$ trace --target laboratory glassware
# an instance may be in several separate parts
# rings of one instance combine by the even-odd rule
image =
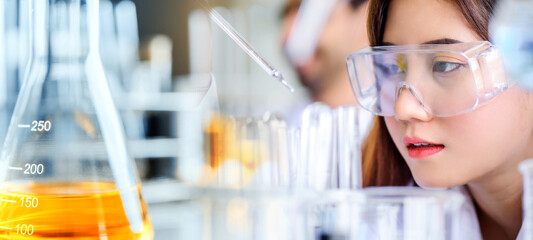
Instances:
[[[336,123],[335,127],[336,133],[336,146],[334,149],[336,152],[336,162],[334,166],[338,176],[335,180],[339,181],[333,186],[340,189],[357,189],[362,188],[362,172],[361,168],[362,162],[361,143],[364,139],[360,135],[364,135],[364,131],[360,128],[364,125],[361,123],[363,116],[358,106],[340,106],[334,110]]]
[[[375,187],[352,192],[340,191],[330,191],[323,194],[324,197],[317,202],[315,207],[319,217],[319,227],[321,236],[331,239],[376,240],[398,240],[407,239],[411,240],[434,239],[444,240],[457,239],[477,239],[468,237],[463,230],[461,224],[464,224],[461,213],[465,197],[456,192],[441,190],[429,190],[413,187]]]
[[[120,73],[122,77],[122,83],[126,91],[132,91],[135,87],[130,78],[135,68],[139,61],[139,37],[137,21],[136,8],[134,2],[127,0],[123,0],[115,4],[114,10],[117,34],[118,52],[120,53],[118,57],[119,59]]]
[[[325,104],[317,103],[309,106],[304,110],[300,132],[301,140],[301,159],[298,159],[298,166],[296,171],[298,171],[296,186],[314,189],[320,191],[331,187],[333,176],[333,161],[334,132],[334,126],[333,125],[334,119],[331,108]]]
[[[4,141],[11,116],[19,89],[19,72],[24,72],[24,64],[19,65],[19,61],[22,62],[25,60],[21,45],[27,40],[21,34],[25,28],[23,22],[17,20],[23,15],[17,10],[23,6],[23,1],[9,0],[0,2],[0,145]]]
[[[280,71],[271,66],[252,46],[237,30],[233,28],[231,24],[226,21],[214,8],[209,7],[206,0],[197,0],[205,10],[209,12],[210,19],[215,23],[247,54],[268,74],[285,86],[289,91],[294,92],[294,88],[286,81]]]
[[[301,126],[297,128],[290,127],[281,116],[268,112],[260,118],[248,117],[237,117],[225,114],[215,115],[210,121],[209,126],[205,129],[206,137],[206,157],[213,175],[213,181],[219,186],[270,188],[310,189],[320,191],[331,189],[358,189],[362,187],[361,167],[361,129],[359,129],[361,117],[361,109],[357,106],[344,106],[333,108],[321,103],[315,103],[307,106],[303,113]]]
[[[379,187],[365,189],[361,199],[353,208],[355,218],[351,222],[350,233],[351,239],[393,239],[397,240],[406,239],[412,240],[433,239],[447,240],[456,239],[476,239],[462,235],[469,233],[465,229],[461,229],[463,222],[461,211],[465,200],[463,196],[456,192],[440,190],[429,190],[413,187]]]
[[[209,125],[206,129],[206,155],[210,170],[213,174],[212,183],[216,186],[238,188],[277,188],[289,186],[290,168],[290,162],[288,144],[290,136],[290,129],[284,119],[278,115],[267,112],[261,117],[237,117],[225,114],[217,114],[210,121]]]
[[[99,54],[99,0],[31,0],[29,8],[30,44],[30,59],[22,88],[17,101],[0,160],[0,237],[4,239],[152,239],[153,232],[141,191],[134,163],[128,153],[123,127],[112,99]]]
[[[533,178],[533,159],[529,159],[520,163],[519,168],[520,171],[523,176],[523,191],[522,204],[524,216],[522,226],[523,235],[523,239],[533,239],[533,184],[532,186]]]
[[[315,239],[316,214],[313,202],[318,197],[317,193],[303,191],[297,192],[292,192],[284,190],[266,190],[268,191],[254,189],[238,190],[218,190],[208,192],[202,196],[206,199],[203,204],[210,210],[210,231],[212,240],[232,239],[237,240],[268,240],[272,239],[283,240],[300,240]]]
[[[188,103],[176,110],[176,137],[183,143],[176,146],[168,146],[178,153],[178,166],[176,170],[176,177],[182,181],[196,185],[205,186],[209,180],[210,164],[205,160],[207,151],[204,151],[204,146],[209,140],[204,133],[204,129],[209,123],[212,115],[219,111],[216,83],[213,74],[193,74],[185,76],[181,76],[176,79],[176,85],[174,89],[174,96],[180,97],[182,103]],[[174,101],[168,101],[161,99],[160,103],[164,103],[171,106],[175,106]]]
[[[298,138],[296,143],[290,142],[291,170],[294,175],[290,185],[296,188],[310,188],[315,190],[338,189],[356,189],[361,188],[362,184],[361,172],[360,168],[361,162],[361,130],[359,129],[360,113],[360,108],[357,106],[342,106],[337,108],[333,108],[321,103],[315,103],[306,107],[303,113],[301,125],[297,131],[299,135],[293,136]]]
[[[501,54],[507,71],[512,78],[517,81],[519,85],[529,90],[533,90],[533,32],[530,30],[533,23],[533,2],[529,1],[513,0],[505,0],[499,2],[495,10],[494,18],[491,21],[489,27],[492,39],[497,47],[501,50]]]
[[[127,139],[145,139],[145,125],[144,112],[131,110],[128,106],[131,96],[129,95],[135,86],[135,76],[147,76],[135,72],[136,67],[138,68],[139,63],[138,50],[139,45],[138,43],[136,10],[133,2],[125,0],[117,2],[115,6],[110,0],[105,0],[100,2],[100,54],[111,94],[119,111],[125,127]],[[148,77],[141,79],[146,82],[153,79]],[[139,85],[138,89],[143,89]]]
[[[131,94],[134,76],[143,76],[145,82],[152,79],[135,71],[139,64],[138,49],[137,21],[135,5],[132,2],[125,0],[114,3],[110,0],[101,0],[100,5],[100,55],[111,94],[116,105],[124,125],[126,137],[127,141],[144,140],[146,137],[146,119],[144,111],[137,111],[129,107],[128,103],[130,103],[132,98]],[[145,178],[148,171],[146,158],[135,158],[139,173],[141,178]]]

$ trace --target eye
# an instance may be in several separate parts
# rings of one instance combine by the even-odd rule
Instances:
[[[394,64],[381,64],[380,63],[379,68],[383,74],[388,75],[393,75],[398,74],[403,72],[402,70],[398,65]]]
[[[380,71],[380,72],[386,76],[391,76],[400,74],[405,72],[407,68],[407,64],[405,60],[405,58],[403,54],[385,54],[375,59],[376,61],[375,62],[377,67]]]
[[[440,73],[447,73],[456,70],[460,69],[466,65],[461,63],[455,62],[441,61],[437,61],[433,63],[433,72]]]

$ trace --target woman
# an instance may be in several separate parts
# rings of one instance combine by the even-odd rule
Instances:
[[[361,106],[379,115],[365,145],[363,161],[364,186],[404,185],[413,184],[426,188],[448,188],[457,187],[465,191],[472,198],[483,239],[515,239],[519,233],[522,222],[521,198],[522,194],[522,178],[517,168],[520,162],[533,156],[533,96],[517,88],[503,76],[501,64],[494,60],[495,52],[489,42],[488,25],[496,0],[377,0],[370,3],[368,24],[371,46],[392,45],[363,53],[358,52],[347,59],[354,91]],[[369,78],[363,75],[367,70],[375,74]]]

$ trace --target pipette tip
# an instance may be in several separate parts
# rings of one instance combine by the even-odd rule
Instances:
[[[295,91],[293,87],[286,81],[285,80],[281,73],[277,70],[275,70],[272,72],[272,76],[282,83],[291,93]]]
[[[280,79],[279,79],[282,84],[292,93],[295,91],[293,87],[288,84],[288,82],[287,82],[282,78]]]

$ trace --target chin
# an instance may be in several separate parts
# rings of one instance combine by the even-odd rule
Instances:
[[[413,174],[416,184],[421,187],[427,189],[447,189],[462,185],[453,179],[437,174],[426,174],[422,176],[414,174]]]

